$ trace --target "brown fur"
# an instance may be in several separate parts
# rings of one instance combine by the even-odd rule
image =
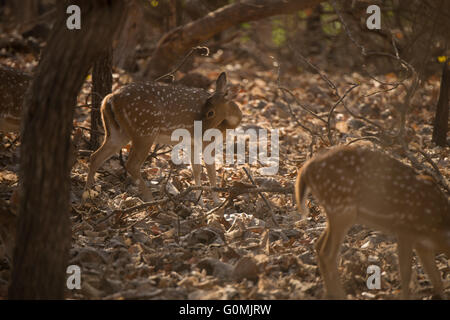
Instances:
[[[381,152],[358,147],[340,146],[318,155],[306,162],[298,174],[295,191],[298,206],[303,203],[307,187],[325,209],[328,219],[327,228],[316,243],[320,267],[328,297],[341,298],[345,294],[338,280],[337,265],[337,257],[340,245],[348,229],[354,224],[362,224],[394,234],[398,239],[400,270],[404,298],[409,297],[409,284],[411,275],[412,249],[416,250],[433,284],[435,296],[443,297],[443,286],[434,258],[435,254],[443,252],[450,256],[450,206],[447,198],[432,179],[417,175],[411,168]]]

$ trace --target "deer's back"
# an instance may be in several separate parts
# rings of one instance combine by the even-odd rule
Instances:
[[[0,117],[6,119],[20,119],[22,108],[23,100],[30,81],[31,81],[31,76],[27,74],[17,70],[4,66],[0,66],[0,88],[1,106],[2,110]]]
[[[415,232],[428,232],[432,230],[450,230],[450,210],[447,198],[431,178],[417,175],[413,169],[398,161],[380,152],[358,147],[338,147],[315,158],[307,164],[308,168],[305,176],[313,193],[325,208],[328,214],[338,214],[348,208],[356,209],[359,221],[364,224],[377,226],[393,231],[414,229]]]
[[[157,131],[161,134],[170,135],[173,130],[180,128],[193,129],[194,121],[202,119],[202,109],[209,95],[207,91],[200,89],[189,88],[182,86],[169,85],[157,83],[148,82],[144,83],[133,83],[125,86],[119,89],[109,96],[115,114],[121,114],[136,133],[142,136],[147,136]]]

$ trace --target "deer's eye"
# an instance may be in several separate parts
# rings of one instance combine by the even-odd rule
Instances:
[[[215,114],[213,110],[209,111],[207,114],[207,118],[210,118],[214,116]]]

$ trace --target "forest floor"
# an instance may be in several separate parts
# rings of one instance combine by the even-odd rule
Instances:
[[[251,184],[243,168],[248,168],[259,187],[275,188],[285,187],[286,193],[264,193],[270,203],[271,211],[260,195],[247,193],[238,196],[226,209],[211,213],[214,206],[209,193],[204,193],[205,207],[198,205],[192,193],[178,201],[169,201],[132,212],[123,211],[143,203],[137,196],[137,188],[126,175],[117,155],[105,163],[95,176],[96,182],[87,202],[81,203],[89,164],[88,153],[80,155],[72,170],[71,213],[73,236],[69,264],[82,267],[81,290],[67,290],[67,298],[74,299],[320,299],[324,292],[313,245],[325,228],[326,218],[319,204],[310,199],[308,216],[302,217],[297,210],[291,192],[298,168],[311,155],[330,144],[325,123],[331,109],[339,99],[321,75],[294,68],[281,72],[279,80],[276,65],[272,69],[262,66],[250,57],[226,57],[226,50],[207,59],[196,58],[194,71],[208,78],[214,88],[214,80],[221,71],[226,71],[230,82],[242,86],[237,101],[243,113],[242,128],[278,129],[280,138],[279,169],[275,175],[265,177],[257,172],[261,165],[221,165],[217,170],[220,187],[229,187],[238,182]],[[402,86],[393,90],[371,78],[354,72],[334,73],[326,77],[337,86],[340,96],[354,84],[358,85],[343,100],[354,115],[361,115],[364,119],[355,118],[339,103],[331,118],[333,145],[344,144],[361,137],[372,136],[384,141],[386,152],[408,164],[407,155],[398,144],[390,146],[377,124],[387,132],[395,131],[399,117],[397,110],[406,95]],[[395,239],[391,236],[360,226],[354,226],[349,232],[341,249],[340,274],[349,299],[396,299],[401,295]],[[439,91],[439,80],[437,76],[428,79],[412,100],[407,120],[407,138],[409,149],[421,149],[436,165],[445,179],[450,180],[450,148],[437,147],[431,142],[432,124]],[[193,184],[189,165],[171,165],[170,152],[145,162],[142,170],[144,178],[153,189],[156,200],[166,197],[162,185],[170,186],[169,190],[181,192]],[[20,142],[11,143],[17,136],[9,134],[1,136],[0,155],[0,197],[6,204],[17,186]],[[430,299],[432,287],[415,255],[414,260],[412,290],[416,299]],[[368,290],[366,283],[369,265],[379,266],[381,271],[381,290]],[[7,258],[0,260],[0,297],[5,297],[11,270]],[[450,262],[443,254],[437,257],[439,270],[446,281],[446,293],[450,298]],[[89,107],[76,108],[75,127],[90,128]],[[88,77],[77,103],[84,106],[89,100],[91,81]],[[434,170],[421,154],[411,151],[417,162],[416,169]],[[15,67],[28,69],[35,63],[31,57],[23,56],[16,59]],[[115,73],[114,89],[130,79],[122,73]],[[79,146],[80,150],[88,149],[89,131],[83,129],[83,143]],[[378,76],[379,80],[392,83],[399,80],[394,74]],[[279,85],[288,88],[298,101],[279,90]],[[297,102],[308,106],[320,119],[303,110]],[[316,133],[312,141],[310,133],[301,127],[299,123]],[[208,185],[207,175],[203,173],[203,185]],[[128,147],[123,149],[123,157],[127,159]],[[373,145],[368,139],[357,143]],[[5,58],[1,63],[12,65]]]

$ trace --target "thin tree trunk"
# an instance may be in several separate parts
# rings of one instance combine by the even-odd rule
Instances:
[[[434,142],[438,145],[443,147],[447,145],[448,119],[449,121],[450,95],[450,60],[444,63],[442,76],[440,88],[440,94],[436,110],[432,140]]]
[[[97,57],[105,48],[111,45],[113,34],[123,10],[123,1],[93,0],[71,0],[70,4],[79,5],[82,13],[82,23],[81,30],[67,30],[66,25],[66,8],[69,2],[58,5],[58,20],[45,48],[34,79],[25,98],[22,125],[22,134],[20,180],[20,204],[11,283],[9,290],[9,299],[63,299],[64,293],[66,272],[71,235],[69,211],[70,170],[69,166],[70,134],[72,129],[73,113],[77,95],[90,68]]]
[[[274,15],[294,13],[296,11],[315,6],[323,0],[261,0],[259,1],[242,1],[231,4],[217,10],[197,20],[175,29],[167,33],[161,38],[153,55],[142,74],[143,77],[153,79],[168,72],[173,64],[193,47],[198,45],[209,39],[218,33],[240,23],[266,18]]]
[[[100,137],[98,133],[98,129],[101,125],[100,110],[101,103],[104,97],[112,91],[112,49],[110,46],[109,49],[105,50],[94,63],[92,74],[92,93],[91,98],[92,102],[91,117],[91,129],[90,144],[92,149],[95,150],[100,146]]]
[[[117,42],[114,48],[113,63],[115,67],[123,69],[130,72],[137,72],[137,66],[135,56],[136,47],[140,34],[142,31],[144,7],[143,2],[132,1],[127,4],[126,20],[123,25],[119,30],[120,34],[117,38]]]

